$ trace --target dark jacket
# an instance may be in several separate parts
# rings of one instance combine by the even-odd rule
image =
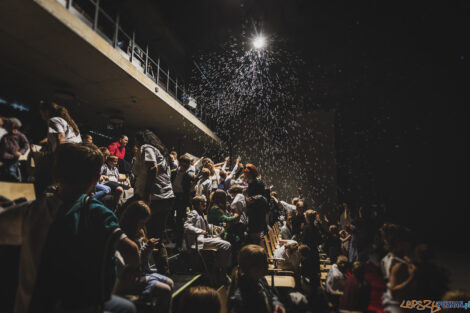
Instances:
[[[234,292],[232,296],[230,296],[228,305],[230,313],[268,313],[273,312],[276,305],[284,306],[279,300],[273,289],[269,287],[265,278],[261,279],[255,289],[246,282],[244,277],[241,277],[239,281],[239,286]]]

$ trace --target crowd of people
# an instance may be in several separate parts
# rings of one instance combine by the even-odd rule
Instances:
[[[107,146],[94,146],[92,133],[82,134],[65,107],[52,102],[40,102],[40,112],[48,130],[46,138],[33,146],[21,132],[21,122],[16,118],[0,118],[0,180],[14,182],[34,182],[37,200],[30,202],[12,202],[2,198],[0,204],[0,245],[21,245],[18,285],[13,312],[136,312],[136,306],[123,296],[134,295],[157,302],[156,311],[169,313],[175,284],[171,277],[166,241],[174,242],[176,252],[192,249],[210,249],[215,252],[219,283],[229,289],[226,305],[212,286],[191,287],[174,306],[181,312],[220,312],[224,304],[227,312],[281,313],[286,312],[400,312],[403,300],[433,300],[468,297],[465,293],[449,292],[449,277],[445,270],[435,264],[430,246],[414,241],[410,231],[401,225],[387,223],[384,207],[373,205],[363,205],[354,210],[345,202],[340,212],[320,212],[308,206],[299,187],[297,195],[287,202],[280,200],[273,186],[266,186],[256,165],[226,158],[218,164],[208,157],[195,158],[169,150],[152,130],[139,131],[131,136],[121,135]],[[291,270],[296,283],[292,290],[280,291],[266,280],[273,261],[281,268]],[[276,227],[280,228],[280,244],[273,252],[273,258],[268,260],[266,233]],[[321,262],[328,259],[333,263],[324,282],[321,276]],[[27,154],[28,169],[19,165],[21,158]]]

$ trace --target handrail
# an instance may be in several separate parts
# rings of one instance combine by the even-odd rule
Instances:
[[[154,81],[158,86],[162,88],[173,98],[184,106],[184,102],[188,97],[185,87],[177,77],[171,78],[169,67],[166,71],[161,67],[160,57],[156,61],[150,57],[147,46],[145,50],[135,43],[135,33],[130,36],[123,30],[119,24],[119,14],[115,20],[100,7],[100,0],[86,0],[94,6],[94,12],[86,12],[77,2],[80,0],[56,0],[69,10],[74,10],[74,13],[80,14],[82,18],[85,18],[93,30],[113,45],[115,49],[127,54],[130,62],[138,69],[142,71],[145,75]],[[107,34],[100,29],[100,15],[104,16],[108,22],[114,25],[112,38],[109,38]],[[190,110],[192,114],[201,119]],[[86,1],[82,0],[80,2]]]

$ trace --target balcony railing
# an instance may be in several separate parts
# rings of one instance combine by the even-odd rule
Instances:
[[[188,97],[184,85],[175,77],[171,77],[169,67],[165,70],[162,66],[161,58],[150,58],[148,44],[144,49],[137,44],[135,38],[135,31],[130,36],[122,29],[120,24],[119,15],[114,19],[103,10],[100,6],[100,0],[57,0],[75,15],[88,25],[97,33],[124,56],[137,68],[145,74],[181,104],[184,105]],[[188,110],[196,116],[201,114],[194,114],[195,113],[203,113],[188,109]]]

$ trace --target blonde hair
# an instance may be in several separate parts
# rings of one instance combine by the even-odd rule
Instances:
[[[233,270],[231,280],[232,278],[231,284],[229,290],[229,296],[233,295],[239,284],[239,279],[242,274],[246,274],[251,268],[259,266],[267,266],[268,263],[266,251],[260,245],[250,244],[243,247],[240,251],[238,257],[238,266]]]
[[[205,286],[197,286],[195,287],[191,287],[188,291],[184,293],[181,299],[178,304],[178,313],[219,313],[221,309],[221,301],[219,295],[215,289]]]
[[[317,212],[313,210],[310,209],[305,212],[305,216],[307,223],[312,224],[313,224],[316,218]]]

